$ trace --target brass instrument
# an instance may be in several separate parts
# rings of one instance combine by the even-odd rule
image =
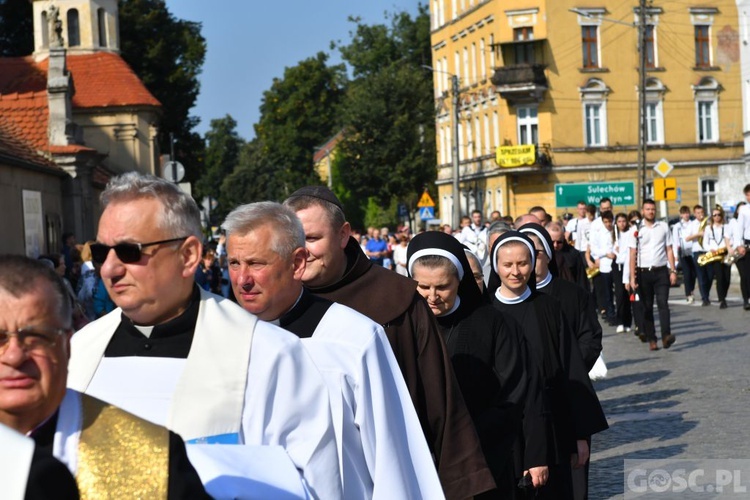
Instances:
[[[587,267],[585,272],[588,279],[591,280],[600,274],[600,269],[597,267]]]
[[[699,266],[704,266],[709,264],[715,262],[723,261],[725,257],[728,253],[728,249],[725,247],[713,251],[707,252],[699,257],[698,256],[697,262]]]
[[[728,266],[732,265],[738,260],[744,258],[744,255],[740,255],[739,250],[735,248],[735,251],[731,254],[726,255],[723,260],[723,263]],[[749,249],[750,251],[750,245],[743,245],[746,250],[746,256]]]
[[[710,222],[711,217],[704,216],[703,220],[700,222],[698,232],[699,236],[698,239],[698,243],[702,248],[703,246],[703,238],[705,230],[706,225]],[[703,265],[701,264],[699,263],[699,265]]]

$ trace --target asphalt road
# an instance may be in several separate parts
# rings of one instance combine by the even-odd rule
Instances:
[[[590,477],[590,499],[595,500],[609,498],[623,498],[623,459],[750,459],[750,326],[750,311],[742,310],[736,273],[729,291],[729,308],[721,311],[713,289],[711,307],[700,307],[700,299],[692,305],[686,304],[682,288],[672,288],[670,292],[672,331],[678,339],[670,349],[653,352],[632,333],[615,333],[615,327],[604,326],[603,355],[609,370],[607,378],[594,383],[611,427],[593,438]],[[657,336],[659,336],[658,317],[655,310]]]

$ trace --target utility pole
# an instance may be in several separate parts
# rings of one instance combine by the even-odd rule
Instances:
[[[459,128],[460,112],[459,108],[460,100],[459,79],[457,75],[452,75],[452,94],[453,118],[453,136],[454,136],[452,152],[453,160],[453,183],[452,187],[453,195],[453,203],[452,226],[454,229],[459,228],[460,222],[460,186],[459,178],[460,174],[459,163]]]
[[[647,146],[647,112],[646,89],[646,74],[647,52],[646,38],[647,32],[647,12],[646,8],[647,0],[639,0],[638,42],[639,54],[639,124],[638,145],[637,186],[636,203],[639,210],[646,197],[646,180]]]

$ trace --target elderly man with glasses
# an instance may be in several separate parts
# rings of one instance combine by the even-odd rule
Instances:
[[[75,483],[57,468],[53,456],[64,464],[76,476],[82,498],[208,498],[197,474],[187,459],[185,447],[179,436],[97,399],[66,388],[72,328],[71,301],[62,281],[52,270],[38,261],[21,256],[0,256],[0,423],[31,438],[31,443],[16,438],[14,444],[8,444],[8,429],[1,431],[0,468],[5,473],[10,458],[15,466],[31,458],[31,473],[20,471],[11,477],[2,478],[3,498],[12,498],[16,483],[26,479],[26,498],[78,498]],[[34,462],[50,469],[42,476],[34,473]],[[52,491],[50,496],[28,496],[32,490],[40,493]],[[9,449],[13,451],[11,458],[5,452]]]
[[[277,470],[290,469],[292,474],[274,487],[304,493],[304,487],[315,497],[336,498],[341,496],[338,457],[325,383],[296,336],[260,320],[232,302],[198,287],[193,279],[202,254],[200,215],[194,200],[175,185],[152,176],[129,173],[112,179],[101,196],[104,210],[100,218],[96,244],[91,245],[93,260],[101,264],[101,278],[118,308],[79,331],[73,340],[69,387],[93,395],[179,433],[189,443],[188,451],[211,495],[224,497],[247,496],[249,487],[256,487],[255,496],[270,496],[269,483]],[[244,485],[229,481],[232,477],[245,479]]]

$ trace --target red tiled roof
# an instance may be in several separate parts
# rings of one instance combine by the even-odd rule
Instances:
[[[123,59],[117,54],[104,52],[89,54],[67,54],[67,67],[73,77],[75,92],[72,103],[74,108],[91,108],[129,106],[161,106],[158,100],[147,90],[145,86]],[[48,59],[36,63],[31,56],[21,58],[0,58],[0,94],[39,92],[46,92]]]
[[[43,151],[48,149],[48,116],[47,97],[46,92],[30,92],[23,94],[0,95],[0,115],[11,129],[16,137],[24,141],[32,150]]]
[[[61,172],[61,169],[53,162],[42,156],[25,142],[17,136],[17,130],[13,125],[3,118],[0,113],[0,154],[11,157],[24,162],[49,169],[51,171]]]
[[[313,158],[313,162],[315,163],[319,162],[333,151],[339,142],[343,139],[344,135],[343,132],[339,132],[334,136],[330,139],[323,145],[315,151]]]

